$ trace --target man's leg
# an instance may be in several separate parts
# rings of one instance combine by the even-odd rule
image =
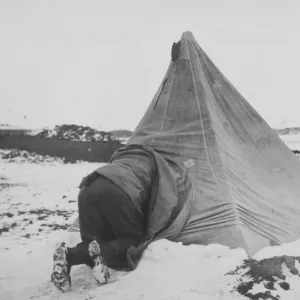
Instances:
[[[107,221],[102,211],[103,206],[105,206],[106,199],[110,199],[111,195],[106,193],[106,185],[111,182],[107,183],[107,179],[99,176],[88,186],[83,187],[80,192],[78,198],[79,225],[81,237],[82,241],[85,241],[89,243],[94,240],[102,241],[103,240],[111,240],[115,239],[115,237],[110,226]]]
[[[89,186],[92,181],[80,190],[78,198],[79,212],[80,227],[82,242],[71,248],[67,248],[63,242],[55,251],[53,258],[54,263],[53,267],[53,271],[51,275],[51,279],[54,285],[63,292],[69,291],[71,285],[70,270],[73,265],[85,264],[93,268],[95,264],[93,259],[90,254],[89,247],[90,243],[94,240],[100,238],[102,239],[101,233],[105,235],[112,233],[109,227],[105,222],[91,204],[97,198],[97,194],[91,193],[89,191]],[[95,175],[93,179],[95,179]]]
[[[94,264],[93,263],[93,259],[90,257],[88,249],[89,245],[89,242],[85,241],[82,241],[82,242],[78,244],[74,247],[70,248],[68,246],[67,250],[67,254],[66,258],[70,267],[70,268],[75,265],[85,264],[93,268]]]
[[[80,190],[78,197],[79,225],[82,242],[72,248],[67,248],[67,259],[70,265],[70,266],[82,264],[86,264],[93,267],[93,261],[89,254],[89,245],[92,241],[96,240],[101,241],[105,240],[107,241],[116,239],[114,236],[110,226],[101,213],[97,208],[94,203],[103,201],[103,197],[105,196],[101,190],[104,188],[105,182],[101,181],[96,190],[94,185],[92,185],[94,181],[100,177],[99,175],[97,176],[93,176],[93,180],[91,181]]]
[[[126,257],[126,252],[130,246],[136,246],[140,241],[143,236],[143,217],[137,210],[125,192],[108,179],[100,176],[92,181],[89,186],[83,189],[78,201],[79,211],[79,222],[82,240],[89,243],[89,254],[94,260],[95,267],[93,271],[95,277],[101,284],[110,281],[111,272],[106,266],[116,269],[128,269],[128,263]]]
[[[81,189],[78,199],[79,217],[79,221],[82,243],[78,244],[75,248],[68,248],[66,257],[68,262],[69,270],[72,265],[84,263],[91,266],[98,260],[90,260],[91,256],[101,256],[100,264],[102,276],[106,281],[109,276],[106,267],[107,266],[117,269],[129,268],[128,263],[126,258],[126,254],[129,247],[138,245],[144,236],[144,216],[136,209],[131,200],[124,191],[109,180],[100,176],[96,176],[89,184]],[[65,277],[67,279],[67,275],[63,268],[60,274],[57,273],[57,278]],[[90,243],[96,240],[100,245],[100,250],[93,246],[96,243]],[[61,280],[57,280],[59,286]]]
[[[103,177],[98,178],[89,186],[88,193],[89,204],[82,205],[82,208],[79,203],[79,208],[82,212],[87,209],[87,205],[93,207],[88,209],[99,213],[101,217],[97,219],[101,219],[106,226],[102,226],[109,231],[102,233],[98,232],[94,235],[99,243],[101,251],[101,255],[105,264],[110,267],[116,269],[123,269],[129,267],[126,257],[127,250],[131,246],[136,246],[140,243],[144,236],[144,216],[138,211],[129,197],[124,191],[109,180]],[[86,231],[92,232],[92,230],[85,230],[85,228],[89,228],[85,217],[84,223],[80,223],[82,235],[82,239],[88,238],[93,238],[93,236],[86,234]],[[92,218],[87,221],[93,224]]]

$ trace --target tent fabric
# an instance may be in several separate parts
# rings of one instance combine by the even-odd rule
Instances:
[[[153,179],[155,170],[155,162],[151,154],[146,151],[141,147],[127,147],[125,152],[122,148],[115,152],[110,161],[110,163],[95,170],[95,172],[111,180],[116,185],[124,191],[132,201],[137,210],[142,214],[145,214],[148,210],[148,200],[153,183]]]
[[[300,164],[297,158],[280,139],[277,135],[216,67],[200,47],[190,32],[185,32],[180,41],[173,46],[171,63],[158,90],[146,112],[127,144],[118,154],[141,147],[155,158],[157,168],[156,181],[153,185],[149,215],[148,236],[137,248],[129,248],[127,258],[135,267],[143,251],[151,241],[160,238],[166,238],[186,244],[208,244],[217,243],[233,248],[242,247],[251,255],[264,247],[293,241],[300,238]],[[174,209],[177,214],[171,214]]]

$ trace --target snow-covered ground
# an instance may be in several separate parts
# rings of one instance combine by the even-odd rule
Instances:
[[[84,265],[72,268],[72,289],[70,293],[62,294],[54,288],[50,281],[53,251],[60,241],[66,241],[70,245],[75,245],[79,240],[79,233],[69,233],[64,229],[76,219],[78,185],[83,177],[100,165],[95,163],[64,164],[58,160],[31,163],[24,161],[0,159],[0,296],[0,300],[25,299],[56,299],[83,300],[87,299],[112,300],[176,300],[218,300],[251,299],[238,293],[235,288],[242,284],[248,285],[249,294],[256,295],[254,299],[260,300],[259,293],[269,292],[270,299],[296,300],[300,298],[300,277],[289,269],[285,263],[281,261],[282,273],[287,279],[275,278],[274,289],[267,289],[265,280],[249,286],[251,279],[247,273],[248,267],[240,268],[247,256],[243,249],[230,249],[220,245],[211,245],[207,246],[195,245],[185,246],[165,240],[160,240],[151,244],[145,252],[137,269],[133,272],[120,274],[115,282],[101,286],[95,281],[89,268]],[[295,256],[300,255],[300,240],[290,244],[279,247],[266,248],[255,254],[254,259],[263,259],[284,254]],[[296,259],[295,268],[300,271],[300,264]]]
[[[21,129],[19,127],[7,124],[0,124],[0,129],[3,130],[10,130],[15,129],[13,130]]]
[[[279,136],[284,142],[291,150],[296,150],[300,151],[300,133],[295,133],[297,134],[293,134],[281,135]]]

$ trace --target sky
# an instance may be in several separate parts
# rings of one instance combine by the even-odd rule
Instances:
[[[30,128],[38,128],[60,124],[78,124],[105,130],[120,129],[134,130],[149,105],[161,82],[170,62],[170,54],[172,43],[178,41],[184,31],[191,30],[198,43],[221,71],[270,125],[275,128],[290,123],[300,126],[299,110],[300,106],[299,88],[300,48],[300,0],[187,0],[183,1],[175,0],[156,1],[134,0],[0,0],[0,122]]]

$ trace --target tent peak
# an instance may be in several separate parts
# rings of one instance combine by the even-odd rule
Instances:
[[[187,31],[183,33],[181,38],[178,42],[174,42],[172,46],[171,53],[172,61],[173,61],[177,60],[180,55],[181,52],[186,52],[186,45],[185,41],[191,41],[196,42],[196,41],[192,33],[193,32]]]
[[[180,39],[184,40],[182,39],[189,40],[195,40],[195,39],[191,31],[186,31],[182,34],[182,38]]]

